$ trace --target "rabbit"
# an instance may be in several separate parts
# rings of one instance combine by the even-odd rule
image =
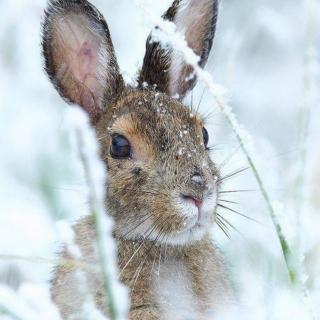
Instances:
[[[216,219],[215,211],[219,200],[221,181],[218,168],[209,157],[209,134],[200,115],[183,104],[183,99],[196,85],[196,77],[191,66],[185,64],[181,55],[172,48],[161,44],[149,36],[146,45],[146,53],[135,87],[126,85],[119,70],[107,23],[97,9],[86,0],[50,0],[44,16],[42,42],[45,70],[57,91],[68,103],[80,106],[87,114],[94,129],[108,176],[106,183],[106,213],[112,217],[115,225],[113,235],[117,245],[120,280],[129,288],[131,303],[128,319],[211,319],[224,306],[231,304],[234,298],[234,293],[223,258],[211,237],[211,231]],[[163,17],[175,23],[177,31],[183,34],[190,48],[200,57],[199,66],[204,67],[210,53],[216,28],[218,5],[217,0],[175,0]],[[52,298],[59,308],[63,319],[82,319],[75,316],[83,300],[78,287],[75,267],[57,266],[51,289]],[[90,217],[82,218],[75,226],[76,242],[80,249],[85,262],[97,264],[94,223]],[[108,315],[108,309],[100,275],[87,274],[87,278],[97,307],[103,314]],[[68,259],[69,253],[65,249],[60,256]]]

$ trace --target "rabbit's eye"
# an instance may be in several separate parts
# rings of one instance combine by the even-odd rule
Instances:
[[[209,139],[209,135],[207,130],[204,126],[202,130],[203,136],[203,138],[205,147],[209,146],[208,145]]]
[[[110,153],[113,158],[120,159],[127,159],[131,157],[131,147],[129,142],[124,136],[117,134],[113,134],[112,137],[112,141],[110,149]]]

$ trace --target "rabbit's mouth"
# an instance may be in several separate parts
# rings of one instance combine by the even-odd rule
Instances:
[[[184,245],[189,244],[202,239],[207,233],[210,228],[214,222],[214,213],[216,209],[217,201],[217,195],[215,191],[207,192],[207,195],[202,196],[198,196],[191,194],[185,193],[181,193],[176,201],[180,217],[182,218],[183,222],[183,228],[173,233],[168,237],[167,241],[173,245]]]
[[[217,202],[217,193],[215,190],[211,190],[206,193],[207,194],[196,195],[188,193],[181,193],[180,196],[180,202],[184,208],[186,213],[188,217],[191,216],[194,218],[196,217],[198,222],[201,223],[203,219],[207,218],[206,217],[206,214],[211,214],[214,212]],[[197,215],[195,215],[189,212],[190,210],[190,205],[192,209],[197,211]]]
[[[185,201],[196,207],[198,211],[198,221],[197,223],[199,224],[203,218],[203,208],[205,200],[203,196],[200,196],[200,197],[188,194],[181,194],[181,198]]]

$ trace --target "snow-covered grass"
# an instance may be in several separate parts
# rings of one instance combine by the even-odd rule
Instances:
[[[79,151],[79,155],[84,171],[88,191],[89,209],[95,223],[95,227],[97,238],[97,246],[98,257],[101,264],[101,271],[103,280],[103,284],[106,294],[111,320],[125,320],[127,317],[129,303],[128,299],[128,295],[125,288],[118,280],[118,270],[116,256],[116,248],[112,234],[112,221],[110,216],[106,215],[104,203],[106,194],[105,189],[105,183],[107,180],[107,175],[105,171],[105,167],[100,159],[98,159],[99,152],[93,131],[88,136],[87,131],[90,131],[90,126],[88,118],[82,111],[76,109],[77,113],[73,112],[70,117],[70,122],[74,123],[74,131],[76,143]],[[83,318],[89,319],[87,316]]]
[[[296,1],[294,5],[291,0],[221,0],[219,23],[212,56],[206,69],[214,81],[228,87],[233,111],[250,135],[255,148],[255,161],[286,239],[296,254],[305,288],[303,298],[300,290],[294,290],[288,285],[281,249],[253,175],[248,171],[226,181],[224,188],[231,191],[248,190],[253,191],[230,193],[227,199],[240,203],[231,207],[259,221],[255,223],[227,211],[222,213],[240,232],[233,232],[230,241],[216,228],[213,233],[225,255],[242,306],[235,319],[318,319],[320,314],[320,239],[318,230],[320,226],[319,174],[320,149],[318,145],[320,131],[319,98],[319,49],[320,43],[319,4],[317,0]],[[52,266],[57,263],[55,253],[60,248],[59,241],[72,242],[70,227],[74,220],[93,211],[88,195],[88,177],[84,176],[83,164],[92,160],[86,156],[95,153],[95,145],[91,143],[92,150],[83,149],[85,158],[81,160],[73,129],[79,114],[65,105],[57,95],[42,71],[40,53],[40,17],[45,4],[45,0],[2,0],[0,6],[0,153],[0,319],[60,319],[57,310],[49,301],[49,282]],[[153,24],[133,0],[94,0],[94,4],[105,14],[109,24],[120,65],[128,82],[132,82],[143,57],[145,40]],[[199,109],[207,117],[207,126],[210,132],[211,143],[217,145],[211,157],[219,164],[228,159],[222,170],[226,174],[247,165],[247,159],[241,152],[234,134],[214,103],[206,85],[199,85],[193,92],[193,104],[199,103],[204,88],[205,93]],[[144,0],[140,5],[158,19],[172,0],[157,1]],[[100,169],[90,173],[93,180],[101,185],[104,173]],[[83,139],[92,134],[82,121]],[[97,186],[96,196],[100,201],[104,191]],[[93,313],[89,302],[85,310]],[[95,161],[93,168],[100,168]],[[123,300],[115,297],[116,303]]]

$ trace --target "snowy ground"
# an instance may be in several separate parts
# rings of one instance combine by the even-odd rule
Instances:
[[[230,194],[227,199],[240,203],[231,207],[258,221],[254,222],[227,211],[223,212],[239,232],[230,230],[231,238],[227,239],[219,229],[214,229],[213,234],[225,255],[242,304],[243,319],[318,319],[320,315],[320,239],[318,230],[320,226],[320,170],[318,164],[320,160],[319,136],[320,132],[319,95],[319,49],[320,40],[319,25],[320,3],[316,0],[255,0],[221,0],[220,16],[213,52],[207,67],[216,82],[228,88],[231,104],[239,121],[251,135],[257,165],[271,198],[279,220],[289,242],[296,251],[298,241],[301,245],[302,272],[308,293],[302,297],[288,286],[286,271],[279,244],[264,201],[250,169],[229,180],[225,184],[225,190],[252,190]],[[57,223],[62,220],[71,222],[88,212],[85,182],[77,153],[72,146],[69,112],[44,75],[40,53],[40,22],[45,0],[1,0],[0,6],[0,155],[0,319],[59,319],[48,298],[48,282],[53,258],[62,234]],[[128,83],[132,83],[143,58],[145,41],[152,24],[133,0],[94,0],[94,4],[103,12],[109,24],[120,66]],[[216,148],[211,157],[218,163],[229,158],[224,174],[248,166],[233,133],[206,89],[199,109],[206,115],[212,143]],[[158,16],[170,5],[170,0],[157,1],[145,0],[144,5]],[[200,84],[194,92],[194,103],[200,101],[204,86]]]

